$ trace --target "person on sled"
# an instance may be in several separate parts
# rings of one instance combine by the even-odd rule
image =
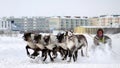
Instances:
[[[112,42],[110,37],[109,37],[105,35],[104,34],[103,28],[102,30],[101,28],[97,30],[97,33],[95,37],[94,38],[94,44],[95,46],[106,45],[107,44],[111,49],[112,47],[111,42]]]

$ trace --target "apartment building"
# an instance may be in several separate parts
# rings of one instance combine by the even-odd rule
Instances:
[[[78,16],[70,17],[72,16],[64,16],[66,17],[61,17],[60,20],[60,24],[61,30],[72,30],[76,27],[81,26],[86,26],[90,25],[87,17],[84,17],[82,18]]]
[[[119,27],[120,25],[120,15],[102,15],[99,17],[99,21],[102,26],[108,26],[115,27]]]
[[[25,17],[19,18],[9,17],[11,18],[7,18],[7,21],[11,23],[12,27],[11,26],[11,30],[15,31],[19,30],[17,31],[26,32],[48,32],[49,30],[49,18],[45,17]]]
[[[116,27],[120,27],[120,15],[99,15],[101,16],[89,18],[89,23],[90,21],[91,26],[103,26]]]

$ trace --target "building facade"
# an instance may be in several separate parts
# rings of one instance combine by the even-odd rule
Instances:
[[[62,16],[52,17],[24,17],[18,18],[10,17],[6,17],[0,18],[0,30],[5,30],[3,31],[8,30],[14,31],[27,32],[51,32],[53,30],[74,30],[74,28],[82,26],[101,26],[116,27],[120,27],[120,15],[100,15],[102,16],[87,18],[89,17],[83,17],[77,16],[71,17],[73,16],[68,16],[60,17]]]
[[[91,17],[93,18],[89,18],[89,22],[91,26],[100,26],[99,21],[99,17]]]
[[[28,32],[49,32],[49,18],[45,17],[29,17],[15,18],[11,17],[6,19],[8,20],[6,21],[10,22],[12,27],[11,26],[11,30],[15,31]]]
[[[60,28],[60,17],[50,17],[49,20],[49,26],[50,30],[59,30]]]
[[[89,18],[89,19],[91,26],[105,26],[116,27],[120,27],[120,15],[101,15],[101,16]]]
[[[0,20],[1,21],[0,25],[2,28],[2,30],[5,26],[6,28],[9,26],[9,29],[13,31],[29,32],[51,32],[53,30],[74,30],[75,27],[82,26],[86,26],[90,25],[89,22],[88,18],[86,17],[80,18],[82,17],[77,16],[73,17],[69,16],[66,16],[62,17],[59,16],[55,17],[27,17],[17,18],[11,17]],[[3,23],[10,23],[8,24],[10,25],[5,24]],[[3,26],[2,23],[4,24]],[[7,27],[6,26],[7,25]]]
[[[115,27],[119,27],[120,25],[120,15],[108,15],[104,16],[100,16],[99,21],[100,22],[102,26],[108,26]]]
[[[60,26],[61,30],[74,30],[75,27],[82,26],[86,26],[90,25],[89,22],[88,18],[86,17],[82,18],[78,16],[73,17],[69,16],[65,16],[65,17],[60,18]]]
[[[7,18],[7,20],[11,25],[11,30],[14,31],[21,31],[25,28],[23,28],[24,24],[23,25],[24,20],[22,18],[18,18],[11,17]]]

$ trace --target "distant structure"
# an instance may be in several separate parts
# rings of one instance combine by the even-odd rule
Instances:
[[[89,28],[102,27],[116,28],[120,28],[120,15],[101,15],[97,17],[89,17],[89,18],[85,16],[84,17],[76,16],[60,16],[44,17],[22,17],[18,18],[10,17],[4,17],[0,18],[0,32],[4,32],[8,31],[6,32],[13,31],[18,31],[22,33],[25,32],[37,32],[35,33],[44,32],[53,32],[55,30],[74,30],[75,32],[75,29],[82,30],[80,29],[82,28],[78,29],[78,27],[82,27],[87,28],[86,30],[88,30],[88,26]],[[91,27],[91,26],[95,26],[96,27]],[[93,31],[96,30],[95,28]]]
[[[91,26],[105,26],[116,27],[120,27],[120,15],[101,15],[97,17],[93,17],[89,18],[89,19]]]
[[[12,26],[11,30],[14,31],[27,32],[49,32],[49,18],[45,17],[28,17],[30,18],[26,17],[19,18],[15,18],[9,17],[11,18],[7,18],[7,21],[11,22]]]
[[[90,24],[89,23],[89,19],[86,17],[74,16],[75,17],[68,16],[64,16],[66,17],[61,17],[60,20],[60,29],[63,30],[72,30],[76,27],[81,26],[89,26]]]
[[[95,34],[98,29],[101,28],[105,30],[105,34],[106,33],[112,34],[120,32],[120,15],[101,15],[97,17],[93,17],[89,18],[89,20],[90,26],[82,26],[76,27],[74,28],[74,32],[79,33],[86,33]]]

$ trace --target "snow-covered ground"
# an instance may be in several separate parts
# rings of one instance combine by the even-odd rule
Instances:
[[[67,67],[72,68],[74,67],[89,68],[87,67],[92,68],[111,68],[115,67],[113,68],[120,66],[115,64],[120,64],[120,43],[119,45],[120,39],[120,34],[107,35],[110,36],[112,39],[112,49],[110,52],[107,48],[105,49],[104,47],[104,50],[99,48],[98,46],[95,50],[94,52],[92,48],[91,50],[91,45],[93,45],[93,38],[91,38],[95,35],[89,35],[85,34],[85,35],[87,38],[89,45],[89,57],[83,57],[79,56],[81,55],[79,51],[79,53],[77,62],[72,62],[68,63],[67,61],[62,61],[59,55],[55,60],[55,62],[50,62],[49,58],[48,57],[46,61],[47,63],[47,64],[42,62],[41,59],[41,57],[38,57],[34,60],[29,58],[26,54],[25,45],[26,47],[26,42],[22,39],[22,35],[18,35],[17,37],[10,37],[4,36],[0,36],[0,68],[39,68],[37,67],[43,68],[41,67],[46,68],[65,68]]]

